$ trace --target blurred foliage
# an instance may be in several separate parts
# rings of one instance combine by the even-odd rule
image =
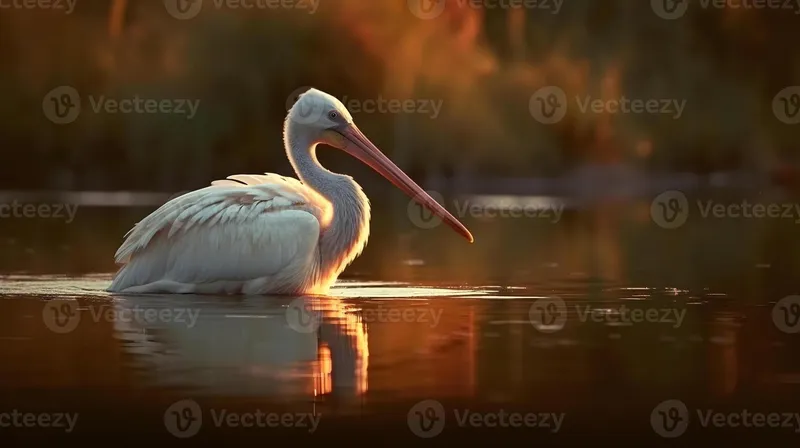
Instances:
[[[442,17],[423,21],[412,14],[405,0],[322,0],[315,15],[299,9],[249,10],[215,9],[209,0],[197,18],[179,21],[167,14],[162,1],[79,0],[73,15],[51,10],[1,10],[0,15],[0,78],[2,145],[6,162],[1,165],[3,188],[148,189],[171,190],[197,187],[231,173],[272,171],[291,173],[281,148],[281,130],[289,95],[301,86],[314,86],[341,98],[417,98],[443,101],[442,114],[434,120],[424,115],[354,114],[358,123],[376,143],[413,173],[462,171],[501,176],[557,175],[584,163],[627,163],[648,169],[703,171],[732,168],[766,170],[795,157],[796,128],[779,122],[772,113],[771,100],[783,87],[799,84],[800,58],[793,45],[800,36],[800,16],[786,10],[691,9],[684,18],[668,21],[655,16],[648,1],[608,0],[566,0],[558,15],[546,10],[468,9],[451,0]],[[557,85],[573,96],[686,99],[687,103],[682,119],[634,114],[601,115],[581,114],[574,107],[558,125],[541,125],[532,118],[527,105],[532,93],[545,85]],[[199,114],[191,120],[171,114],[93,114],[87,96],[130,97],[137,94],[142,97],[200,99]],[[70,125],[54,125],[42,114],[42,99],[52,88],[69,84],[82,93],[83,114]],[[334,171],[352,172],[352,162],[323,155],[324,164]]]

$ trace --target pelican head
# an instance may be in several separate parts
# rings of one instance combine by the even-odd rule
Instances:
[[[340,149],[369,166],[422,206],[429,210],[470,242],[474,240],[468,229],[410,178],[377,148],[361,131],[355,124],[351,115],[344,105],[334,96],[313,88],[301,95],[288,112],[287,125],[298,126],[312,138],[315,143],[321,143]]]

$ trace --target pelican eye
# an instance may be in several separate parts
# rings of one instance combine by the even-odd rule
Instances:
[[[328,118],[332,120],[334,120],[338,118],[338,113],[335,111],[330,111],[328,114]]]

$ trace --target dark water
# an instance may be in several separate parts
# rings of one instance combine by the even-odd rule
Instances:
[[[112,253],[137,211],[84,211],[69,225],[37,221],[3,221],[5,272],[0,289],[0,434],[2,443],[104,441],[124,445],[144,442],[240,444],[325,441],[398,444],[438,443],[456,439],[470,442],[690,444],[724,440],[791,443],[800,439],[800,300],[794,300],[798,262],[798,224],[784,220],[692,219],[682,228],[669,231],[652,224],[648,204],[609,204],[595,210],[567,212],[559,223],[506,219],[464,219],[477,238],[474,245],[465,244],[443,229],[422,230],[394,223],[390,214],[378,215],[370,246],[329,297],[110,296],[103,291],[110,279]]]

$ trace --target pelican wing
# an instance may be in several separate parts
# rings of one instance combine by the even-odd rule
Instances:
[[[165,280],[185,284],[246,281],[281,274],[285,269],[310,264],[310,259],[316,252],[320,228],[330,215],[330,204],[318,194],[297,180],[272,174],[261,175],[235,175],[223,180],[213,182],[211,186],[182,195],[169,201],[134,226],[115,255],[116,263],[124,265],[117,274],[109,290],[120,291],[132,286],[139,286]]]

